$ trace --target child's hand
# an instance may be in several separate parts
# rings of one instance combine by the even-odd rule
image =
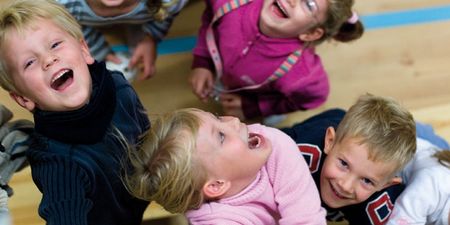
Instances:
[[[211,94],[213,90],[213,75],[211,71],[207,69],[203,68],[196,68],[192,70],[192,71],[189,78],[189,81],[192,87],[194,94],[202,101],[206,103]]]
[[[245,117],[242,108],[242,101],[240,95],[234,94],[221,94],[220,97],[220,103],[222,104],[224,115],[233,116],[238,117],[241,121],[245,121]]]
[[[136,46],[136,47],[130,60],[129,67],[130,68],[136,67],[138,63],[141,62],[143,67],[143,76],[139,78],[140,80],[147,79],[148,79],[154,75],[156,71],[155,65],[156,55],[156,44],[152,37],[148,35],[146,35]]]

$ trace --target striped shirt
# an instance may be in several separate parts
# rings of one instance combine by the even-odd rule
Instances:
[[[156,21],[153,14],[150,14],[146,4],[147,0],[140,0],[137,6],[131,11],[125,14],[111,17],[104,17],[96,15],[85,0],[57,0],[59,3],[63,4],[82,26],[83,34],[92,54],[96,60],[103,61],[107,55],[113,51],[111,49],[102,33],[95,28],[100,27],[104,27],[117,24],[127,24],[142,25],[142,30],[146,33],[152,36],[155,41],[160,41],[167,33],[175,17],[188,1],[186,0],[176,0],[167,10],[167,16],[165,20],[161,21]],[[170,3],[171,0],[163,0],[163,4]]]

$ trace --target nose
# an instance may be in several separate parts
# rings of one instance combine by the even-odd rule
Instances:
[[[354,179],[352,177],[348,176],[346,176],[339,180],[338,184],[342,192],[345,192],[342,194],[352,194],[354,190]]]
[[[236,117],[229,116],[225,116],[223,119],[224,121],[234,129],[238,130],[240,126],[240,120]]]
[[[52,66],[52,65],[58,61],[58,57],[52,54],[50,54],[44,59],[43,68],[45,70],[46,70]]]

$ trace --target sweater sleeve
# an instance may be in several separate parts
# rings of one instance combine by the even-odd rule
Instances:
[[[108,54],[112,52],[112,51],[106,40],[104,36],[101,32],[94,28],[90,26],[82,25],[82,27],[83,35],[89,48],[90,52],[94,58],[98,61],[104,61],[107,55]]]
[[[8,195],[6,191],[1,188],[0,189],[0,224],[5,225],[10,225],[11,223],[7,202],[8,202]]]
[[[270,160],[267,165],[272,177],[275,198],[280,216],[279,225],[303,224],[318,225],[326,225],[325,213],[325,209],[321,207],[320,196],[305,160],[298,152],[298,148],[294,141],[289,136],[274,128],[270,128],[274,134],[271,140],[273,148],[274,160]]]
[[[201,64],[199,65],[203,65],[199,67],[204,67],[204,65],[207,65],[208,59],[211,63],[213,61],[212,60],[207,47],[206,40],[206,32],[210,23],[211,23],[213,16],[213,8],[210,1],[206,0],[205,3],[206,7],[201,18],[201,26],[199,30],[198,35],[197,42],[195,48],[193,49],[194,61],[193,68],[198,67],[194,64],[199,64],[198,60],[202,59],[202,60],[207,61]],[[195,58],[200,57],[200,59]]]
[[[327,74],[321,62],[320,58],[316,55],[312,49],[308,49],[303,52],[302,56],[286,75],[270,84],[273,92],[267,93],[262,93],[255,94],[254,92],[242,95],[243,108],[246,118],[254,118],[258,116],[267,116],[275,114],[281,114],[301,110],[316,108],[325,102],[329,93],[329,83]]]
[[[90,179],[85,170],[78,164],[75,161],[60,157],[50,157],[33,165],[32,175],[34,181],[43,195],[39,208],[39,215],[46,220],[47,225],[88,225],[87,220],[88,213],[92,207],[92,202],[88,198],[88,194],[92,188]]]
[[[173,5],[169,6],[167,9],[167,16],[163,21],[159,21],[151,20],[144,24],[143,25],[143,29],[144,31],[152,36],[154,40],[158,42],[162,40],[167,33],[172,24],[174,19],[178,15],[182,8],[186,5],[188,1],[186,0],[174,0],[174,1]],[[170,2],[166,2],[168,1],[163,0],[163,4],[173,4]]]

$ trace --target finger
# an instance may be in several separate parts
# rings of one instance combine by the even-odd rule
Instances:
[[[121,59],[114,54],[108,54],[105,58],[106,61],[110,61],[116,64],[120,64],[121,63]]]
[[[129,63],[128,67],[130,68],[134,68],[141,57],[141,56],[136,50],[132,56],[129,62]]]

